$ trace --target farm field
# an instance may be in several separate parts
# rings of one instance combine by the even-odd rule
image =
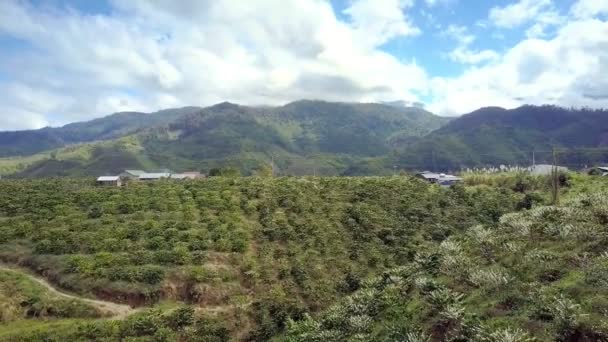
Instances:
[[[560,205],[550,206],[549,182],[545,178],[515,174],[466,177],[464,184],[448,188],[431,185],[411,177],[213,177],[201,181],[132,183],[120,188],[95,186],[92,179],[1,180],[0,185],[0,298],[0,340],[21,341],[47,340],[226,341],[230,340],[329,341],[358,340],[452,341],[475,340],[483,341],[570,340],[593,341],[607,339],[608,281],[606,234],[608,227],[608,182],[599,177],[575,175],[563,176]]]

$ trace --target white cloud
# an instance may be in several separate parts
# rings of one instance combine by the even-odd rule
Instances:
[[[449,5],[453,4],[457,2],[457,0],[425,0],[426,5],[429,7],[434,7],[438,5]]]
[[[494,51],[489,49],[478,51],[468,49],[464,47],[457,47],[456,49],[452,50],[449,54],[450,59],[456,62],[464,64],[478,64],[497,60],[500,56]]]
[[[489,19],[493,24],[499,27],[511,28],[519,26],[536,18],[539,14],[552,6],[552,0],[518,0],[518,1],[503,7],[495,7],[490,10]]]
[[[413,0],[359,0],[353,2],[350,7],[344,10],[344,13],[350,16],[356,35],[364,39],[364,41],[373,46],[377,46],[382,44],[393,38],[400,36],[411,36],[420,34],[421,30],[411,23],[404,13],[405,10],[413,6]]]
[[[25,128],[32,129],[37,129],[45,127],[49,125],[49,123],[44,116],[44,115],[27,111],[21,108],[7,107],[2,108],[4,114],[0,116],[0,126],[2,130],[9,131],[21,130]]]
[[[525,1],[492,10],[495,24],[501,27],[525,26],[527,37],[500,53],[486,47],[464,26],[450,25],[442,34],[455,42],[446,57],[466,67],[460,76],[429,78],[425,70],[411,59],[400,58],[383,51],[380,46],[393,39],[407,39],[421,33],[409,15],[414,1],[384,0],[360,0],[351,2],[345,13],[347,20],[339,20],[329,2],[321,0],[297,1],[271,0],[245,1],[152,0],[132,1],[113,0],[113,11],[107,15],[86,15],[74,10],[35,6],[20,0],[0,0],[0,36],[19,41],[26,48],[0,55],[0,102],[4,110],[0,116],[0,129],[33,128],[92,118],[123,110],[149,111],[185,105],[208,105],[223,101],[231,101],[246,104],[279,104],[303,98],[349,101],[420,101],[418,93],[433,98],[430,108],[440,114],[459,114],[490,105],[511,107],[527,103],[537,104],[548,103],[569,106],[608,107],[608,84],[603,76],[608,74],[608,22],[596,17],[607,13],[604,0],[580,0],[571,7],[568,17],[560,16],[549,0]],[[404,51],[407,56],[417,51]]]
[[[608,72],[608,22],[595,19],[588,19],[577,21],[571,21],[561,27],[553,39],[526,39],[510,49],[494,63],[479,67],[471,67],[460,76],[452,79],[436,78],[432,81],[436,100],[428,107],[438,112],[448,114],[459,114],[468,112],[484,106],[501,106],[510,108],[525,104],[551,104],[571,106],[608,107],[608,94],[604,77]]]
[[[471,34],[465,26],[450,24],[442,33],[443,35],[451,38],[463,45],[467,45],[473,42],[477,38]]]
[[[19,85],[11,95],[0,93],[0,101],[5,107],[22,108],[42,117],[55,114],[51,124],[87,119],[121,110],[152,111],[170,106],[189,105],[208,105],[226,100],[248,104],[278,104],[302,98],[317,98],[348,101],[397,99],[417,100],[415,93],[427,86],[427,75],[415,62],[398,59],[377,47],[397,37],[407,37],[421,33],[406,15],[413,2],[406,0],[354,0],[345,12],[351,19],[347,22],[338,19],[329,3],[321,0],[301,1],[263,0],[253,2],[224,0],[211,2],[194,0],[172,1],[167,0],[113,1],[112,15],[85,15],[75,10],[35,6],[23,1],[0,0],[0,34],[25,42],[32,47],[12,56],[1,56],[0,70],[9,75],[10,83]],[[22,129],[40,125],[24,120]],[[0,129],[8,127],[0,122]]]
[[[601,14],[605,15],[608,14],[608,0],[579,0],[572,6],[570,11],[572,15],[578,18],[589,18]]]
[[[462,64],[477,64],[489,62],[497,60],[500,56],[494,51],[489,49],[479,50],[472,49],[470,46],[476,39],[474,35],[470,33],[467,27],[458,25],[452,25],[447,26],[447,29],[442,32],[442,35],[450,38],[454,40],[458,43],[457,47],[448,53],[447,56],[452,61]]]

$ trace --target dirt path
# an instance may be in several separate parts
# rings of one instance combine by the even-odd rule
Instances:
[[[45,287],[48,291],[57,296],[68,299],[78,300],[84,302],[93,306],[104,314],[111,315],[113,319],[121,319],[135,312],[136,310],[127,305],[119,304],[111,302],[86,298],[80,296],[68,294],[57,289],[44,279],[32,275],[25,271],[12,267],[0,264],[0,270],[14,272],[21,274],[27,277],[31,280]]]

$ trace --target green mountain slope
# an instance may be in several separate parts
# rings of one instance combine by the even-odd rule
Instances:
[[[183,116],[201,110],[197,107],[186,107],[175,109],[169,109],[149,114],[134,112],[126,112],[113,114],[109,116],[85,122],[69,124],[58,128],[45,128],[38,130],[7,132],[0,132],[0,157],[25,156],[49,150],[63,147],[71,144],[112,139],[133,133],[139,130],[169,123]]]
[[[553,147],[562,148],[608,148],[608,111],[572,110],[551,106],[525,106],[511,110],[499,108],[484,108],[453,120],[443,127],[416,141],[398,155],[397,164],[404,167],[420,169],[458,169],[462,167],[470,167],[490,165],[511,164],[529,165],[532,161],[532,151],[537,151],[536,156],[537,162],[549,162],[552,157],[550,152]],[[589,163],[595,160],[606,160],[608,153],[588,152],[560,153],[558,161],[564,164],[583,162]]]
[[[413,138],[420,137],[442,126],[447,120],[418,108],[401,108],[378,104],[336,103],[317,101],[298,101],[279,107],[250,107],[227,103],[220,104],[183,115],[171,121],[167,120],[131,135],[105,142],[67,148],[71,150],[85,149],[85,152],[65,153],[65,148],[20,169],[19,176],[92,175],[106,173],[115,173],[125,168],[156,168],[163,167],[177,170],[192,169],[207,169],[217,166],[233,165],[247,172],[273,160],[280,171],[292,174],[339,174],[356,162],[366,158],[377,158],[403,147]],[[109,133],[117,135],[124,131],[110,128]],[[107,117],[103,122],[111,126]],[[92,125],[100,131],[100,125]]]

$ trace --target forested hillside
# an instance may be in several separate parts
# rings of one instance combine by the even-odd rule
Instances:
[[[0,133],[0,156],[23,155],[0,158],[0,174],[19,177],[70,176],[87,176],[118,173],[125,169],[152,169],[197,170],[205,172],[218,167],[235,167],[245,174],[252,174],[261,167],[273,163],[279,175],[391,175],[396,170],[458,170],[465,168],[506,165],[530,166],[534,155],[536,163],[553,163],[552,149],[557,148],[557,163],[575,168],[606,162],[608,158],[608,112],[601,110],[578,110],[547,106],[525,106],[511,110],[489,107],[452,119],[442,118],[416,107],[400,107],[392,105],[355,103],[339,103],[303,100],[278,107],[253,107],[224,103],[205,108],[190,107],[151,114],[122,113],[89,122],[36,131]]]
[[[115,113],[106,117],[85,122],[69,124],[58,128],[45,128],[38,130],[7,132],[0,132],[0,157],[25,156],[62,147],[73,144],[102,140],[115,139],[135,132],[142,129],[164,125],[190,113],[198,112],[201,108],[193,107],[180,108],[163,110],[149,114],[134,112]]]
[[[466,167],[507,164],[527,166],[532,163],[532,151],[537,151],[538,162],[552,162],[551,150],[555,147],[569,150],[558,155],[560,163],[579,167],[596,162],[605,162],[608,158],[608,110],[579,110],[548,106],[524,106],[511,110],[499,108],[483,108],[458,118],[402,150],[394,162],[407,168],[428,169],[458,169]]]
[[[422,136],[443,125],[447,120],[418,108],[401,108],[381,104],[335,103],[319,101],[298,101],[279,107],[250,107],[224,103],[203,109],[189,108],[161,112],[153,114],[119,114],[85,123],[69,125],[62,128],[28,132],[0,133],[0,143],[4,134],[4,156],[20,152],[24,154],[50,149],[66,143],[115,138],[115,140],[70,146],[28,157],[0,159],[0,172],[25,177],[95,175],[120,172],[124,169],[140,169],[168,168],[178,170],[190,169],[206,171],[210,168],[220,166],[234,166],[246,173],[275,159],[277,169],[287,174],[317,174],[336,175],[342,173],[353,164],[367,158],[383,156],[408,144],[411,140]],[[48,143],[46,138],[49,132],[57,134],[62,136]]]
[[[509,335],[517,339],[600,341],[608,337],[605,268],[606,195],[607,183],[602,177],[562,178],[564,204],[546,208],[548,180],[521,175],[467,179],[469,185],[443,188],[409,177],[373,178],[236,178],[216,177],[206,181],[134,183],[122,188],[96,187],[87,179],[0,181],[0,259],[5,263],[30,269],[66,291],[144,308],[128,317],[106,321],[89,317],[75,321],[53,316],[44,320],[15,311],[0,323],[0,338],[59,341],[98,338],[116,339],[136,336],[143,340],[197,340],[253,340],[324,341],[363,340],[504,341]]]

